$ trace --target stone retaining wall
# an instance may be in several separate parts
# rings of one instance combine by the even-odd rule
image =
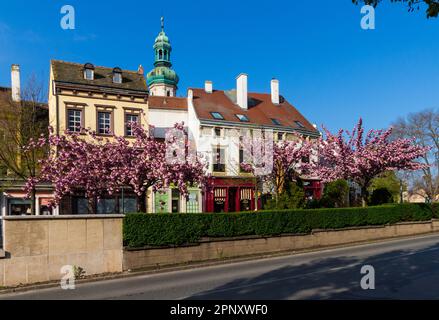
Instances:
[[[61,267],[67,265],[82,267],[87,275],[117,272],[122,272],[122,229],[123,215],[90,215],[88,216],[44,216],[22,217],[4,217],[3,223],[4,233],[4,244],[5,258],[0,257],[0,286],[13,286],[61,279]]]

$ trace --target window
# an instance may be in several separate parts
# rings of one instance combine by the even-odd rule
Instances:
[[[167,213],[169,212],[168,207],[168,193],[156,192],[154,197],[155,201],[155,213]]]
[[[221,128],[216,128],[214,130],[216,138],[217,137],[221,137]]]
[[[242,122],[249,122],[249,120],[247,116],[245,115],[240,114],[236,114],[236,117]]]
[[[136,197],[124,197],[123,201],[123,203],[121,198],[120,202],[122,203],[119,205],[123,207],[118,210],[124,214],[137,212],[137,201]]]
[[[101,134],[107,134],[105,135],[111,134],[112,125],[111,124],[111,113],[109,112],[98,112],[98,133]]]
[[[170,90],[167,90],[167,97],[170,97],[171,95],[171,94]]]
[[[272,118],[271,120],[274,125],[281,125],[280,121],[277,119]]]
[[[89,202],[87,198],[77,196],[72,198],[72,214],[84,215],[89,213]]]
[[[225,172],[225,149],[218,146],[213,149],[213,171],[216,172]]]
[[[199,207],[199,194],[197,190],[190,190],[189,193],[186,206],[187,208],[187,213],[198,213],[200,212]]]
[[[90,69],[85,69],[84,74],[85,79],[88,80],[94,80],[94,70]]]
[[[125,135],[128,136],[134,136],[134,134],[132,126],[133,123],[139,123],[139,115],[135,114],[126,114],[125,117]]]
[[[122,74],[120,73],[114,73],[113,76],[113,82],[119,84],[123,83],[122,82]]]
[[[117,212],[116,207],[116,199],[114,198],[102,198],[97,201],[97,209],[96,207],[97,214],[113,214]]]
[[[249,188],[242,188],[240,191],[240,207],[241,211],[251,211],[251,207],[252,199],[254,196],[254,194],[253,189]]]
[[[224,118],[221,113],[217,112],[211,112],[212,117],[215,119],[220,120],[224,120]]]
[[[68,109],[68,130],[71,132],[80,132],[82,125],[82,110],[72,109]]]
[[[172,213],[179,213],[180,211],[180,193],[178,189],[172,189],[172,204],[171,202],[172,208]]]
[[[239,151],[239,171],[242,173],[250,173],[251,171],[252,170],[249,162],[245,162],[244,160],[244,149],[241,147]],[[245,166],[244,167],[241,165],[245,164]],[[249,160],[248,158],[245,160]]]
[[[159,50],[159,60],[162,60],[163,56],[163,54],[162,50]]]
[[[283,139],[283,135],[284,137],[283,133],[277,133],[277,137],[278,141],[282,141]]]
[[[301,128],[305,128],[305,126],[299,121],[295,121],[296,125],[300,127]]]
[[[214,212],[216,213],[225,212],[225,205],[227,194],[227,188],[215,188],[214,191]]]
[[[94,72],[95,68],[93,64],[89,63],[86,63],[84,66],[84,78],[87,80],[93,80],[94,78]]]
[[[31,201],[26,199],[17,198],[13,198],[8,200],[8,208],[9,206],[8,214],[11,215],[15,216],[20,215],[30,215],[31,213]]]

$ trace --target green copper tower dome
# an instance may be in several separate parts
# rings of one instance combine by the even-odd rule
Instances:
[[[164,19],[162,16],[161,21],[161,31],[156,38],[153,48],[154,48],[155,59],[154,64],[154,69],[147,74],[147,82],[150,89],[151,95],[166,96],[175,96],[179,79],[175,71],[171,69],[172,65],[171,58],[172,47],[168,37],[164,31]]]

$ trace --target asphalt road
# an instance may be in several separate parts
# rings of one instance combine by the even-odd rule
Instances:
[[[143,275],[127,278],[80,284],[73,290],[63,290],[59,287],[15,294],[1,295],[0,299],[185,299],[439,299],[439,235],[425,236],[321,251],[206,267],[155,274]],[[362,278],[361,269],[364,265],[372,265],[375,271],[375,289],[363,290],[360,284]]]

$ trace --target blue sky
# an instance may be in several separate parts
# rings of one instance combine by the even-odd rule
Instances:
[[[324,124],[330,129],[351,128],[361,115],[368,127],[380,128],[388,126],[399,116],[426,108],[439,107],[439,19],[426,19],[423,10],[409,14],[403,5],[382,3],[376,10],[376,30],[364,30],[360,28],[361,15],[359,6],[352,5],[350,0],[340,1],[173,1],[65,1],[44,0],[28,2],[10,1],[3,3],[0,13],[0,86],[10,86],[10,64],[15,63],[21,64],[24,82],[34,72],[47,86],[50,58],[83,63],[92,61],[95,65],[114,66],[136,70],[141,63],[148,72],[153,64],[153,41],[160,29],[160,16],[165,15],[165,29],[172,43],[174,68],[180,76],[179,95],[184,95],[187,87],[202,87],[205,80],[212,80],[216,89],[229,89],[235,87],[235,77],[242,72],[249,74],[249,90],[255,92],[269,92],[271,77],[279,78],[281,93],[313,123]],[[76,30],[64,30],[60,29],[61,7],[67,4],[73,5],[76,11]]]

